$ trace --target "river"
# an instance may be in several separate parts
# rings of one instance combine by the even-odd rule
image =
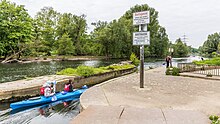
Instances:
[[[76,116],[80,112],[80,108],[79,101],[71,101],[67,102],[59,101],[58,102],[51,104],[20,111],[13,111],[9,108],[9,104],[1,104],[0,107],[0,124],[52,124],[69,123],[70,120]],[[12,81],[29,77],[33,77],[52,74],[55,74],[56,72],[68,67],[76,67],[79,65],[85,65],[97,67],[109,65],[111,64],[120,62],[122,60],[115,59],[111,59],[113,60],[102,60],[80,61],[58,61],[46,62],[34,63],[20,64],[16,63],[10,64],[0,64],[0,76],[1,74],[0,81],[1,83],[9,81]],[[145,59],[145,69],[148,69],[150,67],[166,66],[162,63],[164,63],[164,59]],[[195,60],[199,60],[202,59],[198,56],[190,56],[192,57],[182,58],[173,58],[172,62],[175,67],[179,62],[191,62]]]
[[[105,66],[115,63],[117,63],[121,61],[120,59],[112,59],[110,60],[104,60],[78,61],[56,61],[44,62],[26,63],[16,63],[4,64],[0,64],[0,83],[18,80],[27,78],[41,76],[45,75],[49,75],[56,74],[56,72],[66,68],[74,68],[80,65],[84,65],[96,67]]]

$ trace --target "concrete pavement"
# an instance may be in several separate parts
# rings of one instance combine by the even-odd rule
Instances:
[[[204,114],[197,111],[192,111],[172,110],[153,109],[137,108],[133,107],[107,106],[92,106],[94,105],[90,106],[72,121],[71,124],[208,124],[209,122],[205,115]]]
[[[219,110],[220,106],[220,89],[219,91],[220,83],[218,80],[211,80],[178,76],[165,76],[165,68],[159,68],[154,69],[145,71],[145,88],[139,88],[139,73],[135,73],[125,76],[113,79],[103,83],[95,86],[89,89],[84,93],[82,95],[80,99],[81,104],[86,114],[86,111],[89,106],[102,106],[123,107],[125,108],[129,107],[137,109],[159,109],[162,111],[168,110],[174,118],[179,114],[183,113],[184,119],[181,119],[180,124],[184,120],[193,120],[194,123],[190,122],[188,123],[193,124],[197,124],[196,120],[201,120],[200,124],[209,122],[208,116],[212,114],[218,115],[220,112]],[[189,111],[201,114],[195,114],[191,115]],[[90,116],[88,113],[83,117]],[[138,123],[143,122],[145,120],[140,120]],[[199,119],[204,117],[204,120]],[[106,109],[101,111],[107,111]],[[199,115],[203,115],[202,117]],[[164,122],[168,123],[167,121]]]

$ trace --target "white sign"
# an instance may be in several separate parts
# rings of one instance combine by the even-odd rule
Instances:
[[[143,12],[139,12],[133,13],[133,25],[135,25],[148,24],[150,21],[150,15],[149,11],[141,11]]]
[[[134,32],[133,35],[133,45],[150,45],[150,32]]]

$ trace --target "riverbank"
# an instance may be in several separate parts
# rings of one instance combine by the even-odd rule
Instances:
[[[64,87],[65,83],[67,83],[69,79],[73,80],[74,82],[74,88],[79,88],[83,86],[84,85],[94,85],[113,78],[124,75],[132,73],[137,69],[135,68],[131,68],[127,69],[119,70],[107,72],[105,73],[97,74],[87,77],[74,76],[56,75],[50,75],[32,78],[28,78],[24,80],[20,80],[11,82],[3,83],[0,84],[0,102],[12,102],[39,95],[40,93],[40,88],[45,82],[49,80],[54,81],[54,80],[57,82],[56,87],[56,91],[62,91]]]
[[[198,78],[194,78],[178,76],[165,76],[165,68],[161,67],[161,68],[152,69],[152,70],[145,71],[145,88],[141,89],[139,87],[139,73],[135,73],[125,76],[113,79],[105,82],[101,84],[95,86],[89,89],[81,95],[80,101],[82,108],[85,110],[75,118],[71,123],[79,122],[84,124],[88,124],[85,122],[90,122],[90,124],[94,124],[98,121],[100,123],[108,123],[108,118],[113,116],[117,121],[115,122],[121,122],[122,120],[128,123],[133,120],[137,120],[139,124],[139,122],[144,122],[148,119],[153,123],[157,118],[152,118],[145,116],[142,118],[138,118],[138,113],[144,113],[150,109],[154,109],[156,111],[160,110],[163,114],[162,118],[158,118],[166,121],[167,119],[167,124],[174,123],[194,124],[209,123],[208,117],[211,115],[219,115],[220,95],[220,91],[219,89],[220,85],[219,81],[215,80],[207,80]],[[90,113],[100,113],[102,111],[108,111],[109,115],[103,114],[101,119],[98,114],[94,115]],[[119,112],[119,116],[116,112],[111,113],[112,111],[107,108],[115,107]],[[130,107],[134,110],[136,107],[138,111],[131,111],[127,113],[126,110],[130,108]],[[92,105],[96,108],[100,106],[100,109],[93,109]],[[167,110],[171,112],[167,115]],[[128,116],[132,118],[127,117],[129,114],[134,116]],[[140,109],[144,110],[142,111]]]
[[[8,63],[26,63],[41,62],[59,61],[69,61],[84,60],[94,60],[107,59],[111,59],[111,58],[103,56],[44,56],[40,57],[21,57],[19,60],[15,59],[9,60]],[[0,59],[0,62],[5,61],[2,59]]]

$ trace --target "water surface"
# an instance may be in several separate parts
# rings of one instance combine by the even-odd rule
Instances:
[[[4,64],[0,64],[0,83],[18,80],[27,78],[31,77],[35,77],[39,76],[56,74],[56,72],[66,68],[75,68],[80,65],[84,65],[96,67],[105,66],[122,61],[123,60],[117,59],[111,59],[107,60],[95,60],[77,61],[60,61],[42,62],[26,63],[20,64],[22,63],[14,63]]]

